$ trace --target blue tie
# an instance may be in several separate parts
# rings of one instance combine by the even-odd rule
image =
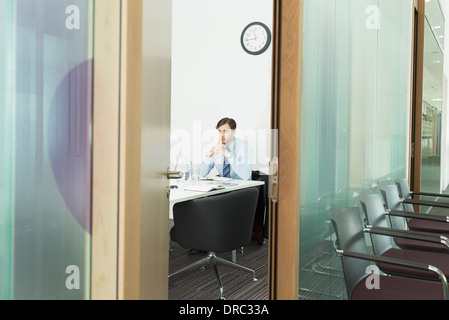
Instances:
[[[223,177],[230,177],[230,164],[228,160],[228,158],[224,157],[223,175]]]

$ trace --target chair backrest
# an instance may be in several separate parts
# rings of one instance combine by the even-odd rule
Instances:
[[[266,174],[266,173],[256,170],[254,171],[252,171],[252,180],[255,181],[263,181],[264,183],[263,187],[263,191],[259,196],[259,198],[263,198],[265,205],[268,201],[268,191],[269,175]]]
[[[408,180],[404,178],[399,179],[395,180],[395,183],[398,189],[399,195],[401,197],[404,199],[411,199],[412,197],[410,189],[409,190]],[[414,210],[413,204],[405,203],[403,205],[405,210],[413,212]]]
[[[385,213],[385,209],[380,194],[370,194],[360,198],[360,202],[366,218],[367,222],[374,227],[380,227],[387,228],[389,227],[387,217]],[[382,255],[386,251],[392,248],[392,238],[380,235],[371,234],[371,238],[373,246],[374,253],[377,255]]]
[[[256,216],[260,215],[263,219],[263,223],[265,226],[268,221],[267,213],[268,211],[267,207],[269,202],[268,201],[268,192],[269,176],[265,173],[255,169],[252,173],[252,181],[263,181],[264,183],[259,190],[259,196],[257,205],[256,210]],[[264,237],[268,238],[268,228],[264,228]]]
[[[255,213],[259,192],[258,188],[248,188],[192,200],[176,203],[173,208],[173,213],[176,236],[176,241],[185,248],[204,251],[219,252],[231,251],[246,245],[251,241],[252,230],[253,226]]]
[[[382,196],[383,196],[385,204],[387,209],[403,211],[403,208],[401,200],[399,196],[399,193],[396,185],[387,185],[380,188]],[[407,230],[407,223],[405,218],[401,217],[394,216],[390,216],[390,222],[393,229],[403,230]]]
[[[258,171],[252,171],[251,175],[251,179],[254,181],[263,181],[264,184],[262,186],[259,190],[259,199],[257,203],[257,205],[256,212],[259,214],[264,215],[268,201],[268,180],[269,176],[266,174],[262,172],[257,170]]]
[[[366,254],[370,253],[366,244],[363,229],[360,210],[356,207],[351,207],[332,212],[331,217],[337,239],[337,245],[341,250]],[[352,290],[357,283],[366,276],[366,271],[370,263],[369,261],[346,257],[342,257],[342,262],[344,275],[348,297],[352,296]]]

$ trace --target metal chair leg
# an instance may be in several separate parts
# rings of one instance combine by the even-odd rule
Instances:
[[[227,266],[240,270],[252,273],[253,275],[253,281],[259,281],[256,277],[255,271],[249,268],[239,265],[235,263],[222,258],[216,256],[214,252],[210,252],[207,257],[206,257],[183,268],[169,275],[169,278],[180,273],[196,268],[200,266],[204,266],[208,264],[212,264],[219,285],[220,293],[220,300],[227,300],[224,296],[224,289],[218,269],[218,264],[226,265]]]
[[[216,262],[216,258],[215,256],[211,258],[211,262],[213,265],[214,271],[219,285],[220,293],[220,300],[226,300],[226,298],[224,296],[224,290],[220,275],[218,269]]]
[[[251,269],[240,265],[227,260],[223,259],[219,257],[215,257],[216,261],[221,264],[237,269],[244,271],[249,272],[253,274],[253,281],[258,281],[258,279],[256,277],[255,271]]]
[[[184,267],[177,271],[169,275],[169,278],[180,273],[196,268],[200,266],[206,265],[210,263],[211,256],[208,256],[204,258],[185,267]]]

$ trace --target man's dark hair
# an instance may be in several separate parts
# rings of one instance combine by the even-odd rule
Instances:
[[[232,130],[235,130],[237,126],[236,121],[231,118],[222,118],[217,124],[216,129],[217,129],[222,126],[226,124],[228,124]]]

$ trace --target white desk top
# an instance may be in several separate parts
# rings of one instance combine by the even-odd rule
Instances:
[[[173,206],[175,203],[200,198],[227,192],[235,190],[247,188],[262,185],[265,183],[262,181],[253,181],[237,180],[235,179],[228,182],[213,182],[217,184],[223,185],[226,187],[223,189],[216,190],[205,192],[193,191],[185,190],[185,188],[189,183],[175,182],[172,184],[179,187],[176,189],[171,189],[170,194],[170,206]],[[199,184],[208,183],[200,181]],[[227,184],[231,184],[228,187]]]

